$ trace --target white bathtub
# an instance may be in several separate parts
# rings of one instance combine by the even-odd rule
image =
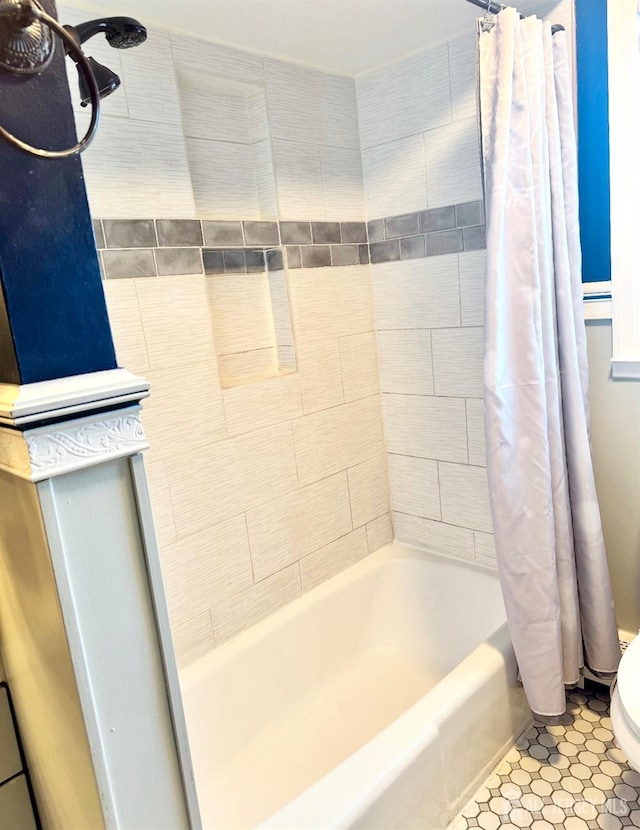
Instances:
[[[475,566],[437,557],[396,542],[373,554],[246,631],[180,672],[198,793],[205,830],[233,830],[256,827],[288,830],[444,828],[501,751],[528,725],[529,711],[515,678],[516,670],[496,575]]]

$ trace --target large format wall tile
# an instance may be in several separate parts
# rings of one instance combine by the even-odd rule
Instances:
[[[150,367],[156,369],[184,366],[198,362],[205,362],[215,355],[204,278],[199,276],[172,276],[136,280],[136,287],[149,359]]]
[[[153,461],[147,457],[145,467],[146,474],[149,485],[155,529],[158,543],[161,549],[170,543],[176,541],[177,537],[174,520],[166,465],[163,460]]]
[[[422,135],[398,139],[363,150],[362,155],[367,210],[367,214],[370,219],[422,210],[427,207],[427,188],[425,168],[425,153]]]
[[[355,79],[326,73],[320,73],[318,83],[322,112],[322,126],[321,143],[328,146],[356,149],[359,155],[360,143]]]
[[[333,339],[313,342],[307,345],[298,344],[297,352],[298,368],[301,385],[304,413],[308,414],[339,405],[344,403],[344,396],[339,341],[337,337]]]
[[[367,533],[365,527],[356,530],[300,560],[300,571],[302,590],[306,591],[325,581],[340,571],[366,556],[369,551],[367,543]]]
[[[348,402],[378,394],[379,387],[375,335],[373,331],[354,335],[340,338],[340,353],[345,401]]]
[[[272,132],[274,139],[289,139],[294,137],[300,142],[318,143],[323,131],[323,111],[319,85],[321,74],[317,71],[271,59],[265,59],[265,71],[268,109]]]
[[[265,376],[276,373],[278,366],[278,353],[275,346],[235,353],[224,354],[218,353],[218,364],[223,386],[228,386],[236,379],[254,375]]]
[[[263,579],[351,531],[352,527],[347,476],[345,472],[341,472],[248,512],[247,522],[255,581]]]
[[[399,537],[445,554],[489,563],[492,559],[487,508],[483,410],[483,354],[485,234],[476,110],[476,44],[472,33],[357,79],[358,100],[373,279],[376,330],[395,529]],[[446,493],[442,493],[439,468],[444,470]]]
[[[325,215],[321,165],[318,145],[306,144],[295,141],[274,140],[274,148],[279,210],[281,220],[298,220],[302,219],[319,220],[324,219]],[[296,136],[295,131],[291,136]]]
[[[382,392],[399,394],[434,395],[431,338],[430,330],[412,329],[410,330],[382,330],[378,332],[378,357],[380,368],[380,383]]]
[[[270,270],[268,274],[269,289],[274,329],[275,342],[280,354],[287,348],[294,350],[294,339],[292,327],[287,277],[285,270]],[[295,360],[290,367],[295,369]]]
[[[252,144],[252,151],[255,171],[255,175],[259,212],[261,219],[274,220],[278,218],[277,192],[275,177],[275,166],[271,142],[268,138]]]
[[[368,267],[323,268],[294,275],[299,280],[297,333],[300,341],[300,373],[221,390],[209,313],[212,297],[215,329],[215,306],[230,295],[229,307],[248,309],[246,330],[255,332],[255,304],[248,301],[253,275],[184,276],[114,281],[108,286],[115,320],[152,383],[152,395],[143,406],[143,418],[151,444],[148,455],[149,476],[161,550],[170,563],[165,568],[180,664],[185,664],[300,592],[299,562],[305,558],[305,586],[315,584],[391,539],[390,505],[376,366],[371,289]],[[245,532],[250,534],[251,570],[240,571],[240,540]],[[216,540],[228,524],[240,533],[220,552]],[[226,580],[227,588],[219,596],[206,585],[209,578]],[[210,576],[209,568],[229,568],[229,578]],[[193,605],[187,602],[194,581],[202,591]],[[317,415],[303,415],[318,407],[325,408]],[[313,228],[318,233],[335,229],[324,226]],[[207,281],[222,291],[206,291]],[[294,453],[293,429],[300,452]]]
[[[253,582],[249,545],[244,514],[180,539],[175,543],[165,546],[162,552],[162,566],[167,594],[167,600],[172,618],[179,620],[205,610],[251,586]]]
[[[475,559],[475,553],[473,532],[468,529],[405,514],[394,512],[393,521],[397,538],[408,543],[413,544],[444,555],[472,561]]]
[[[204,235],[213,247],[248,245],[239,220],[277,218],[301,225],[287,252],[292,329],[274,331],[268,280],[244,273],[168,277],[110,280],[106,288],[120,361],[150,376],[153,393],[142,414],[150,436],[149,477],[171,595],[174,635],[182,665],[389,540],[392,534],[387,463],[390,468],[393,506],[399,537],[441,553],[493,564],[494,554],[487,521],[480,368],[484,251],[457,253],[473,244],[468,225],[482,243],[483,221],[481,200],[473,90],[473,38],[462,38],[357,79],[363,154],[361,163],[355,81],[172,34],[158,38],[153,51],[109,56],[122,64],[125,94],[107,101],[104,139],[111,170],[86,158],[92,203],[105,218],[192,218],[196,215],[237,224],[235,241],[213,239],[222,224],[208,223]],[[298,373],[222,390],[217,368],[223,365],[225,377],[250,374],[259,355],[266,371],[277,367],[274,341],[291,352],[294,332]],[[375,266],[329,264],[368,262],[344,222],[399,217],[370,225],[370,241],[389,250],[371,248]],[[378,338],[388,452],[385,448],[374,337]],[[327,266],[295,269],[315,256]],[[154,89],[154,66],[168,77]],[[189,580],[197,583],[194,604],[188,603]],[[174,62],[159,67],[170,43]],[[427,254],[427,258],[380,262],[397,254],[396,259]],[[189,146],[194,186],[186,159]]]
[[[303,414],[299,377],[296,373],[292,375],[270,378],[263,381],[225,390],[223,394],[225,415],[230,436],[251,432],[299,417]]]
[[[186,145],[193,186],[197,215],[203,218],[214,219],[259,219],[260,215],[252,153],[250,145],[186,137]]]
[[[104,115],[90,152],[83,156],[83,166],[91,209],[93,216],[115,218],[190,218],[196,216],[196,212],[182,128],[179,124],[165,123],[161,125]]]
[[[461,306],[462,326],[484,326],[484,303],[485,283],[486,251],[477,251],[459,254]]]
[[[219,355],[241,353],[272,348],[275,342],[275,336],[268,279],[262,274],[248,275],[224,274],[207,277],[208,308],[210,309],[216,346]]]
[[[169,122],[180,126],[181,119],[176,72],[173,65],[169,32],[150,28],[147,40],[142,48],[124,49],[121,53],[123,90],[128,104],[130,118],[162,124]],[[109,55],[106,62],[111,68],[115,50],[109,47]],[[94,55],[94,45],[95,41],[91,42],[91,54]],[[117,98],[121,91],[110,97]]]
[[[200,84],[185,83],[181,85],[180,94],[184,132],[186,137],[206,139],[213,141],[231,142],[249,145],[251,141],[247,100],[243,95],[220,89],[218,85],[208,84],[204,78]]]
[[[119,365],[126,368],[135,373],[145,374],[149,368],[149,363],[140,310],[134,280],[110,280],[103,282],[113,336]]]
[[[364,220],[366,216],[365,209],[365,198],[360,150],[321,146],[320,151],[321,172],[324,204],[324,213],[326,220],[351,221]]]
[[[474,536],[476,559],[478,563],[495,569],[497,566],[495,543],[493,534],[486,533],[475,531]]]
[[[289,283],[293,320],[297,341],[304,347],[312,343],[339,337],[373,331],[374,325],[371,286],[367,270],[359,266],[347,266],[338,268],[301,269],[289,273]]]
[[[263,59],[259,56],[250,54],[225,46],[207,41],[197,40],[191,37],[172,32],[170,36],[174,63],[178,72],[193,72],[202,77],[211,76],[237,80],[247,83],[264,83],[264,72]]]
[[[444,463],[440,462],[439,467],[440,490],[443,521],[448,523],[489,533],[493,531],[489,501],[489,495],[486,470],[484,468],[465,465]]]
[[[150,398],[143,400],[143,422],[151,447],[152,457],[170,458],[180,454],[185,442],[185,435],[189,435],[189,441],[196,445],[207,445],[226,438],[227,434],[224,409],[215,360],[211,357],[208,361],[194,363],[177,367],[151,370],[146,376],[151,384]]]
[[[384,441],[379,397],[375,396],[306,416],[293,422],[293,431],[300,484],[304,485],[353,466],[384,453]]]
[[[215,647],[215,642],[210,610],[187,617],[180,621],[171,620],[171,632],[178,665],[180,667],[186,666]]]
[[[179,537],[195,532],[215,522],[296,490],[298,483],[290,423],[202,447],[185,447],[181,455],[168,459],[167,463],[176,528]]]
[[[393,541],[394,533],[391,513],[388,513],[367,524],[366,528],[367,536],[367,541],[369,552],[373,552],[377,550],[381,547]]]
[[[482,466],[486,466],[486,450],[484,416],[484,407],[482,399],[468,399],[466,402],[467,418],[467,424],[469,448],[469,463],[473,465]]]
[[[390,508],[390,499],[387,470],[385,455],[382,455],[354,467],[348,470],[349,491],[354,529],[372,521],[389,512]]]
[[[383,407],[386,439],[388,451],[393,453],[447,461],[466,463],[468,459],[465,403],[463,399],[383,394]]]
[[[450,121],[451,115],[447,46],[443,45],[396,63],[391,66],[362,75],[357,80],[358,103],[362,146],[366,148],[427,130]]]
[[[419,329],[458,326],[460,322],[460,299],[457,254],[396,263],[386,263],[373,266],[372,271],[377,326],[378,330],[393,329]]]
[[[480,152],[476,117],[445,125],[424,134],[426,165],[427,193],[428,207],[431,208],[483,199],[483,194],[480,170]]]
[[[389,454],[388,459],[392,506],[393,510],[405,514],[431,519],[441,520],[440,498],[438,476],[438,463],[434,461],[405,455]]]
[[[453,329],[435,329],[432,333],[434,380],[435,394],[441,396],[466,397],[482,397],[484,390],[483,374],[484,332],[482,328],[457,328]]]
[[[298,564],[296,563],[246,589],[242,592],[214,607],[211,614],[216,642],[222,642],[300,595],[300,577]]]
[[[266,91],[261,87],[256,86],[253,93],[248,96],[246,101],[249,124],[249,131],[252,145],[271,140],[271,134],[269,126],[268,111],[266,97]]]
[[[452,120],[456,121],[467,118],[475,118],[477,105],[476,78],[477,48],[477,39],[474,32],[454,40],[448,43],[452,112]]]
[[[295,136],[299,141],[358,149],[359,143],[355,88],[354,80],[270,59],[265,59],[265,70],[268,110],[273,136],[277,139],[288,139]]]

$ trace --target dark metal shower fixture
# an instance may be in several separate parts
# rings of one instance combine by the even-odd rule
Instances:
[[[139,21],[128,17],[113,17],[93,20],[73,26],[65,25],[65,29],[74,39],[79,47],[97,34],[103,33],[110,46],[117,49],[126,49],[136,47],[147,40],[147,30]],[[121,81],[117,74],[107,67],[100,64],[92,57],[87,57],[90,63],[97,82],[101,98],[107,97],[119,88]],[[87,86],[80,66],[78,64],[80,96],[82,106],[87,106],[90,102],[90,92]],[[74,53],[67,48],[67,53],[76,63]]]
[[[0,0],[0,69],[16,74],[37,75],[44,71],[50,63],[55,47],[54,33],[64,42],[65,52],[75,62],[78,69],[81,100],[83,107],[90,103],[92,108],[90,123],[84,137],[73,146],[65,150],[50,151],[28,145],[0,126],[0,135],[17,148],[32,155],[50,159],[63,158],[82,152],[89,144],[97,131],[100,114],[100,99],[114,92],[120,85],[120,78],[110,69],[84,54],[82,46],[88,39],[103,32],[107,41],[113,48],[121,49],[135,47],[147,39],[146,28],[136,20],[126,17],[103,18],[82,23],[77,26],[63,26],[45,11],[37,0]]]

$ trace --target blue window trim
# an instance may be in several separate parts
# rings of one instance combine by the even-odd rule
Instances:
[[[609,119],[607,18],[607,0],[576,0],[577,94],[578,138],[578,164],[581,235],[583,258],[583,282],[605,282],[611,280],[611,237],[610,220]]]

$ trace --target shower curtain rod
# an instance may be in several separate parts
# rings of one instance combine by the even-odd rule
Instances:
[[[467,1],[491,14],[498,14],[507,6],[492,0],[467,0]],[[554,24],[552,27],[552,35],[560,31],[564,31],[564,27],[560,24]],[[520,17],[525,17],[521,13]]]

